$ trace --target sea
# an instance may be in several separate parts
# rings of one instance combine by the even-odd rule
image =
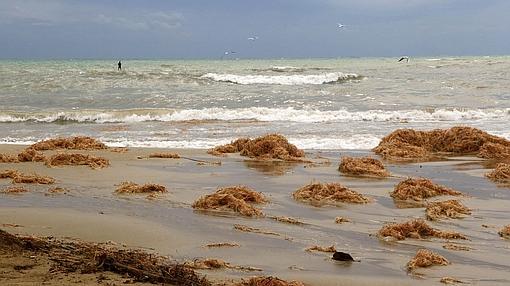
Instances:
[[[407,62],[392,58],[287,59],[263,60],[228,59],[216,60],[122,60],[123,70],[117,71],[117,60],[0,60],[0,144],[30,144],[43,139],[61,136],[84,135],[98,138],[110,146],[174,148],[209,148],[242,137],[255,137],[270,133],[282,133],[292,143],[303,149],[330,150],[344,149],[367,150],[376,146],[381,138],[398,128],[410,128],[424,130],[457,126],[473,126],[510,140],[510,56],[469,57],[412,58]]]

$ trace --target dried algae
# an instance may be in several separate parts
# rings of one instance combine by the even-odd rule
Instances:
[[[445,196],[443,195],[458,196],[463,194],[458,191],[439,185],[435,184],[431,181],[427,179],[423,178],[408,178],[395,186],[394,191],[389,195],[396,200],[404,201],[409,200],[417,201],[421,201],[425,199],[437,196]]]
[[[446,200],[448,201],[435,202],[429,203],[426,208],[426,216],[427,220],[433,221],[438,220],[442,218],[461,218],[465,216],[471,214],[471,210],[465,206],[457,200]]]
[[[382,139],[378,146],[373,149],[375,153],[381,155],[384,159],[393,160],[428,160],[434,158],[437,154],[446,152],[451,154],[462,155],[476,154],[479,157],[488,159],[503,158],[508,158],[510,155],[510,141],[503,138],[491,135],[481,130],[470,127],[453,127],[449,129],[437,129],[429,131],[418,131],[411,129],[399,129],[394,131]]]
[[[419,239],[433,237],[445,239],[467,239],[465,236],[457,232],[443,231],[438,230],[431,227],[422,219],[418,219],[400,223],[393,223],[385,225],[380,229],[378,233],[380,237],[391,237],[398,240],[404,240],[407,238]]]
[[[315,183],[311,183],[299,189],[295,192],[293,194],[294,199],[301,201],[310,203],[315,205],[326,204],[349,203],[360,204],[364,204],[370,202],[370,199],[337,183],[329,183],[323,184],[319,182]]]
[[[334,245],[328,246],[330,247],[326,247],[315,245],[308,248],[304,250],[308,252],[316,251],[321,252],[332,253],[336,252],[336,249]]]
[[[348,222],[351,222],[351,220],[347,218],[343,217],[336,217],[335,219],[335,223],[340,224]]]
[[[507,225],[503,227],[498,233],[501,237],[505,238],[510,239],[510,225]]]
[[[255,233],[268,235],[277,236],[281,236],[280,234],[275,232],[263,230],[256,228],[250,227],[245,225],[235,224],[234,227],[234,229],[245,232]]]
[[[153,153],[149,154],[149,158],[160,158],[175,159],[179,159],[180,157],[180,155],[176,153],[172,153],[168,152],[166,153]]]
[[[98,150],[107,149],[107,146],[103,143],[94,138],[83,136],[78,136],[74,137],[69,137],[65,138],[63,137],[51,139],[44,140],[36,143],[30,146],[26,149],[31,149],[39,151],[52,150],[63,149],[86,150]]]
[[[0,154],[0,163],[18,163],[19,161],[17,157],[18,156],[6,154]]]
[[[185,262],[184,265],[193,269],[207,270],[222,269],[232,269],[246,271],[262,271],[262,269],[253,267],[245,266],[236,266],[226,262],[220,259],[208,258],[210,259],[196,259],[192,261]]]
[[[267,200],[263,194],[255,191],[245,186],[233,186],[219,189],[215,193],[203,196],[193,203],[192,207],[196,209],[203,210],[229,211],[233,211],[245,216],[254,217],[263,216],[263,212],[250,204],[259,204],[267,202]]]
[[[235,286],[306,286],[302,283],[297,281],[292,281],[288,282],[275,277],[253,277],[240,283]]]
[[[381,161],[373,158],[367,157],[358,158],[350,157],[342,157],[341,162],[339,166],[339,171],[345,174],[355,176],[360,176],[383,177],[387,177],[391,175],[385,168]]]
[[[215,148],[208,150],[208,153],[214,155],[221,155],[227,153],[235,153],[240,152],[240,155],[260,160],[277,159],[287,161],[305,161],[301,158],[305,157],[304,151],[299,149],[294,145],[289,143],[285,137],[279,134],[270,134],[253,139],[243,138],[235,140],[228,144],[215,147]]]
[[[439,282],[447,285],[458,284],[462,284],[466,283],[462,281],[455,278],[449,277],[442,277]]]
[[[486,177],[490,179],[495,182],[502,183],[510,183],[510,164],[504,163],[499,163],[494,170],[486,174]]]
[[[205,245],[205,247],[211,248],[228,247],[237,247],[241,246],[237,243],[231,242],[224,242],[220,243],[213,243]]]
[[[43,153],[29,147],[18,154],[17,157],[20,162],[43,162],[47,159],[46,158]]]
[[[47,256],[51,261],[51,271],[67,273],[77,272],[82,274],[93,273],[100,273],[108,271],[129,277],[139,282],[188,286],[212,286],[208,280],[200,276],[192,269],[167,258],[140,250],[122,249],[110,245],[89,243],[80,241],[58,240],[52,238],[24,237],[12,235],[0,229],[0,247],[2,251],[7,250],[13,253],[28,252],[30,256]]]
[[[469,251],[474,249],[472,248],[467,246],[455,244],[449,243],[447,243],[442,246],[444,249],[458,251]]]
[[[428,267],[436,265],[443,266],[449,265],[451,263],[447,259],[440,255],[436,253],[426,249],[419,249],[416,254],[415,257],[408,262],[407,267],[408,271],[412,271],[418,268]]]
[[[104,168],[110,165],[110,161],[104,158],[90,155],[86,155],[77,153],[59,153],[49,157],[44,164],[50,167],[56,166],[73,165],[73,166],[80,165],[84,165],[88,166],[93,169],[99,169]]]
[[[0,179],[3,178],[11,178],[13,183],[37,184],[53,184],[55,181],[55,179],[47,176],[41,176],[36,174],[30,175],[24,174],[19,172],[19,171],[10,169],[12,170],[5,170],[1,172],[0,173]]]
[[[167,191],[166,187],[161,185],[155,184],[147,184],[141,185],[131,182],[122,182],[115,191],[115,192],[119,194],[134,193],[166,193]]]
[[[21,193],[28,192],[28,190],[22,187],[18,186],[10,186],[0,191],[0,193],[5,193],[10,194]]]

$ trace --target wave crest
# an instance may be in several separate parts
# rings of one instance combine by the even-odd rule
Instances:
[[[218,121],[253,120],[269,122],[278,121],[309,123],[322,122],[341,122],[366,121],[381,122],[385,121],[392,122],[426,122],[449,121],[495,120],[510,119],[510,108],[504,109],[446,109],[424,110],[406,110],[396,111],[374,110],[361,111],[333,110],[328,111],[311,109],[251,107],[234,109],[218,108],[192,109],[179,110],[167,109],[144,109],[122,110],[92,110],[57,112],[22,113],[18,112],[0,112],[0,123],[21,122],[61,123],[65,122],[88,123],[131,123],[152,121],[171,122],[196,121]]]
[[[259,75],[246,75],[226,74],[208,73],[200,77],[203,78],[210,79],[214,81],[246,85],[255,84],[293,85],[317,85],[331,83],[340,83],[352,80],[359,80],[363,78],[362,76],[352,73],[331,72],[331,73],[304,75],[281,75],[277,76]]]

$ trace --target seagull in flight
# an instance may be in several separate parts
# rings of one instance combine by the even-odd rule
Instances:
[[[251,37],[246,38],[251,41],[254,41],[259,39],[259,37],[258,36],[255,36]]]
[[[339,29],[344,28],[345,28],[345,25],[341,24],[342,23],[337,23],[338,28],[341,28]]]
[[[398,61],[398,62],[402,62],[402,61],[406,60],[406,62],[409,62],[409,57],[408,56],[405,56],[401,57]]]
[[[233,51],[226,51],[225,50],[224,55],[234,54],[237,52]]]

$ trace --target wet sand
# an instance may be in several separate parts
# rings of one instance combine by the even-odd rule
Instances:
[[[21,184],[30,192],[19,194],[0,194],[0,228],[12,233],[77,238],[88,241],[103,242],[110,241],[133,248],[139,248],[165,255],[182,262],[200,258],[220,258],[232,264],[259,268],[263,271],[218,270],[201,272],[212,280],[234,279],[258,275],[272,275],[291,280],[299,280],[309,285],[438,285],[441,278],[447,276],[478,285],[505,285],[510,283],[509,268],[510,241],[500,238],[497,231],[510,222],[510,188],[499,187],[483,176],[488,171],[486,162],[477,158],[459,157],[437,162],[401,164],[384,163],[394,177],[383,179],[373,179],[343,176],[337,171],[340,156],[359,156],[371,153],[363,151],[347,151],[307,152],[306,156],[317,162],[324,162],[316,156],[329,159],[332,164],[316,164],[249,161],[235,154],[224,157],[214,157],[201,150],[182,149],[172,150],[140,149],[134,148],[124,153],[117,153],[106,150],[96,151],[71,151],[103,156],[111,160],[111,167],[95,170],[82,166],[72,166],[49,168],[40,163],[0,163],[0,171],[10,169],[54,177],[58,186],[69,190],[68,194],[47,194],[48,185]],[[378,230],[386,223],[425,217],[424,208],[397,208],[389,194],[397,183],[408,176],[422,176],[467,194],[460,201],[473,210],[472,215],[462,219],[443,220],[428,223],[438,229],[458,231],[470,239],[449,242],[470,247],[471,251],[457,251],[444,249],[445,239],[409,240],[397,242],[383,241],[376,236]],[[240,184],[246,185],[266,195],[271,203],[260,206],[266,217],[260,218],[246,218],[234,214],[194,211],[190,205],[200,196],[214,192],[217,188]],[[315,207],[292,199],[293,191],[315,180],[323,182],[338,182],[374,199],[370,204]],[[452,265],[417,270],[416,274],[409,274],[404,266],[423,247],[436,251],[448,259]],[[118,195],[113,192],[121,181],[132,181],[136,183],[154,183],[166,186],[169,192],[150,199],[143,195]],[[313,245],[327,246],[335,245],[337,250],[349,253],[361,262],[336,262],[330,259],[331,253],[305,252],[306,248]],[[202,164],[186,159],[147,159],[147,155],[154,152],[176,152],[182,156],[221,164]],[[233,228],[236,223],[280,234],[270,235],[242,232]],[[273,220],[268,216],[283,216],[298,219],[304,225],[291,225]],[[25,146],[1,145],[0,153],[15,154]],[[240,247],[206,248],[207,243],[236,242]],[[0,283],[9,282],[9,271],[2,269]],[[334,219],[339,216],[349,218],[351,222],[336,224]],[[10,179],[0,179],[0,189],[11,185]],[[448,197],[440,197],[433,200],[442,200]]]

